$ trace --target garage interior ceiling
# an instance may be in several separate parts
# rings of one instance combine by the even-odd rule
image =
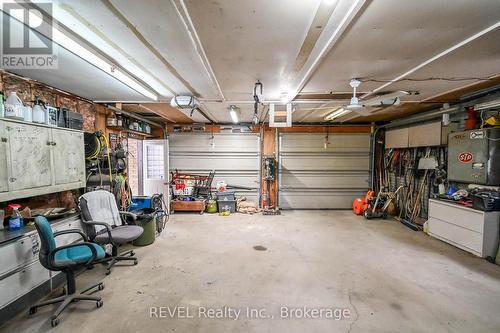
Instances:
[[[253,114],[253,86],[258,79],[264,84],[264,101],[279,101],[283,92],[293,99],[294,107],[293,121],[300,123],[323,122],[326,114],[349,102],[351,96],[350,79],[361,78],[360,96],[372,97],[377,93],[399,90],[419,93],[401,97],[401,104],[375,110],[368,116],[347,115],[335,121],[359,122],[386,121],[435,108],[446,102],[455,103],[462,93],[500,84],[500,0],[471,1],[467,0],[374,1],[370,0],[253,0],[212,1],[198,0],[119,0],[83,1],[55,0],[52,16],[73,35],[87,42],[95,52],[104,56],[158,94],[160,101],[153,101],[63,48],[58,49],[58,70],[17,70],[11,71],[94,101],[133,103],[123,108],[171,123],[187,123],[199,120],[199,115],[191,117],[169,106],[171,97],[181,94],[192,94],[200,100],[202,110],[215,122],[226,123],[231,121],[227,107],[232,104],[239,106],[241,122],[250,122]],[[261,120],[266,119],[266,105],[259,110]],[[429,78],[447,78],[447,80],[420,80]],[[449,78],[468,78],[455,81]]]

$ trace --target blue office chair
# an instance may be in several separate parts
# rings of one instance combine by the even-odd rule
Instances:
[[[95,288],[99,290],[105,289],[103,283],[98,283],[87,288],[80,293],[76,294],[75,271],[91,265],[95,261],[105,258],[105,252],[102,247],[96,244],[88,242],[88,239],[84,233],[77,229],[73,229],[65,230],[53,233],[50,225],[45,217],[35,217],[35,225],[41,240],[41,244],[39,254],[40,263],[49,270],[54,271],[60,271],[65,273],[67,281],[67,291],[65,295],[45,301],[32,306],[28,312],[33,315],[39,307],[63,302],[54,313],[51,318],[51,326],[54,327],[58,325],[59,321],[58,317],[70,303],[82,300],[91,301],[95,301],[98,308],[103,305],[101,297],[84,294]],[[59,247],[56,248],[55,237],[70,233],[76,233],[80,234],[84,242],[76,243]]]

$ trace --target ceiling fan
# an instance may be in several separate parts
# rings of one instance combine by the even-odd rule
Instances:
[[[357,79],[352,79],[349,84],[353,89],[353,94],[349,104],[342,106],[326,116],[324,120],[332,120],[336,118],[339,118],[353,112],[361,116],[368,116],[378,109],[400,104],[400,97],[407,95],[409,95],[409,92],[399,90],[397,91],[387,92],[379,94],[372,98],[364,100],[360,100],[356,95],[357,89],[361,83],[361,81]]]

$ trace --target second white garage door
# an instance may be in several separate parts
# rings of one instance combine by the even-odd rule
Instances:
[[[364,196],[369,186],[369,176],[370,134],[330,134],[326,140],[330,143],[325,146],[325,134],[311,134],[281,134],[279,140],[280,175],[279,194],[279,206],[283,209],[351,209],[354,198]]]

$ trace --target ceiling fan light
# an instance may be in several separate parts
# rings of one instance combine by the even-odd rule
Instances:
[[[236,124],[239,120],[238,119],[238,115],[236,106],[232,105],[230,106],[230,110],[229,112],[232,122]]]
[[[350,101],[350,104],[346,107],[349,109],[356,109],[361,108],[364,106],[359,103],[359,99],[357,97],[353,96]]]

